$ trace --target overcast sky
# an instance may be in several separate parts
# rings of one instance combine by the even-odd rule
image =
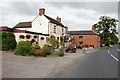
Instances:
[[[27,21],[32,21],[38,14],[38,9],[41,8],[45,8],[45,14],[55,19],[57,16],[61,17],[62,21],[63,24],[69,28],[69,30],[90,30],[93,24],[94,24],[99,21],[98,20],[100,16],[110,16],[114,18],[118,19],[118,2],[3,2],[0,6],[1,13],[0,14],[0,26],[3,26],[14,27],[17,23]]]

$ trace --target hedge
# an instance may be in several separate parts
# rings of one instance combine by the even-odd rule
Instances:
[[[12,32],[9,32],[1,31],[0,34],[2,34],[2,48],[1,46],[2,50],[14,50],[16,47],[17,41],[16,43],[15,36]]]

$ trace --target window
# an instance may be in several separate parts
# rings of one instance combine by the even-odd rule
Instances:
[[[83,38],[83,36],[79,36],[79,38]]]
[[[54,31],[52,32],[56,33],[56,26],[54,24]]]
[[[62,42],[64,40],[62,36],[60,38],[60,42]]]
[[[58,42],[59,41],[59,37],[57,37]]]
[[[26,38],[29,39],[30,39],[31,36],[30,35],[26,35]]]
[[[26,37],[24,35],[20,35],[19,37],[20,39],[24,39]]]
[[[64,29],[62,27],[62,35],[64,35]]]
[[[83,42],[79,42],[79,44],[83,44]]]
[[[41,37],[41,40],[44,40],[44,37]]]
[[[37,38],[36,34],[34,37],[35,38]]]
[[[33,39],[32,38],[31,43],[34,43],[36,41]]]

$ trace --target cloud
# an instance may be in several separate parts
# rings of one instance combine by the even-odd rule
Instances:
[[[118,8],[118,2],[50,2],[52,3],[47,3],[55,7],[60,7],[58,8],[65,6],[71,7],[74,8],[81,8],[94,10],[101,13],[116,13],[116,12]]]
[[[6,2],[4,4],[0,5],[0,9],[2,9],[2,13],[0,13],[1,21],[0,25],[7,25],[8,27],[12,27],[16,25],[19,22],[28,21],[32,21],[38,14],[38,9],[42,7],[43,9],[43,6],[46,10],[45,14],[55,19],[58,16],[62,18],[62,22],[64,25],[69,27],[69,30],[72,30],[91,29],[91,26],[98,21],[99,17],[105,15],[111,16],[117,18],[117,3],[113,2],[81,2],[49,2]]]

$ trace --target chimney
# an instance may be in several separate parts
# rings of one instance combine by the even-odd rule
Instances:
[[[39,11],[39,15],[44,15],[45,13],[45,9],[44,8],[40,8]]]
[[[96,32],[96,28],[92,27],[92,31],[95,32]]]
[[[60,19],[58,15],[56,19],[56,20],[61,23],[61,17]]]

